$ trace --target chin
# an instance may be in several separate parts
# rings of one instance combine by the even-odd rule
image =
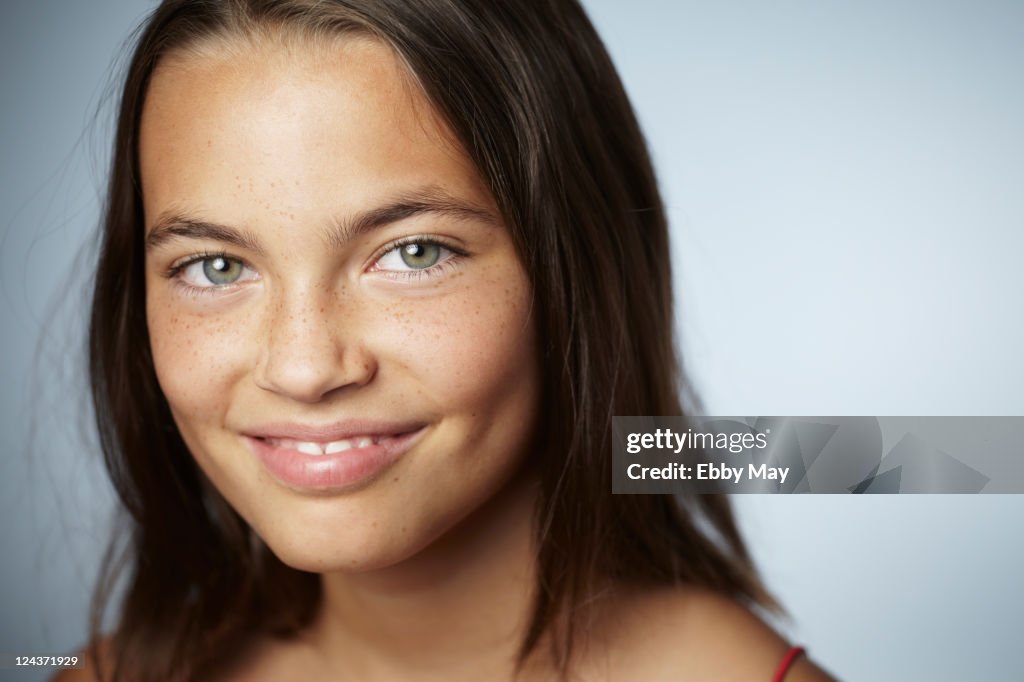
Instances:
[[[275,524],[270,528],[256,530],[270,550],[285,564],[298,570],[317,573],[345,572],[350,573],[363,573],[392,567],[410,559],[435,541],[441,533],[429,533],[415,527],[412,522],[398,521],[391,522],[363,520],[346,522],[342,524],[321,524],[298,531],[304,524],[294,523],[291,527]]]
[[[298,570],[317,573],[346,572],[364,572],[382,569],[400,563],[416,553],[417,547],[404,548],[388,542],[350,542],[346,540],[336,541],[333,546],[326,543],[319,545],[300,544],[287,539],[263,538],[267,545],[276,556],[285,564]]]

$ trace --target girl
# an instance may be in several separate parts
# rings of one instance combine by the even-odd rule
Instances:
[[[609,482],[612,415],[681,415],[683,386],[673,343],[668,229],[645,144],[616,72],[588,20],[575,0],[165,0],[142,29],[123,91],[90,330],[93,395],[106,462],[128,516],[97,594],[90,662],[87,679],[576,680],[768,680],[828,679],[747,609],[777,607],[756,576],[724,497],[612,496]],[[130,569],[117,626],[108,638],[98,636],[105,604],[121,563]]]

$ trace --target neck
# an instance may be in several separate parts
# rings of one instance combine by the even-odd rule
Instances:
[[[536,484],[526,478],[510,482],[504,490],[431,545],[405,562],[388,568],[357,574],[332,573],[324,575],[322,612],[311,634],[316,647],[333,669],[351,671],[355,679],[510,679],[513,675],[517,653],[531,614],[536,576],[532,522],[536,493]]]

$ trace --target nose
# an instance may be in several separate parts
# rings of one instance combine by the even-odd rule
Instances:
[[[281,298],[273,303],[265,321],[265,344],[261,350],[255,373],[255,381],[259,387],[300,402],[316,403],[340,388],[366,385],[376,373],[376,360],[361,342],[359,324],[350,316],[346,316],[335,301],[326,300],[331,297],[306,289]]]

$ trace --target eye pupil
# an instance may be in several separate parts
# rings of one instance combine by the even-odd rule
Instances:
[[[235,260],[223,257],[215,257],[203,261],[203,271],[206,278],[213,284],[218,285],[231,284],[238,280],[242,273],[243,267],[240,261]]]
[[[417,269],[424,269],[432,266],[439,260],[441,253],[440,246],[436,244],[424,243],[410,243],[401,247],[400,252],[402,260],[409,267]]]

